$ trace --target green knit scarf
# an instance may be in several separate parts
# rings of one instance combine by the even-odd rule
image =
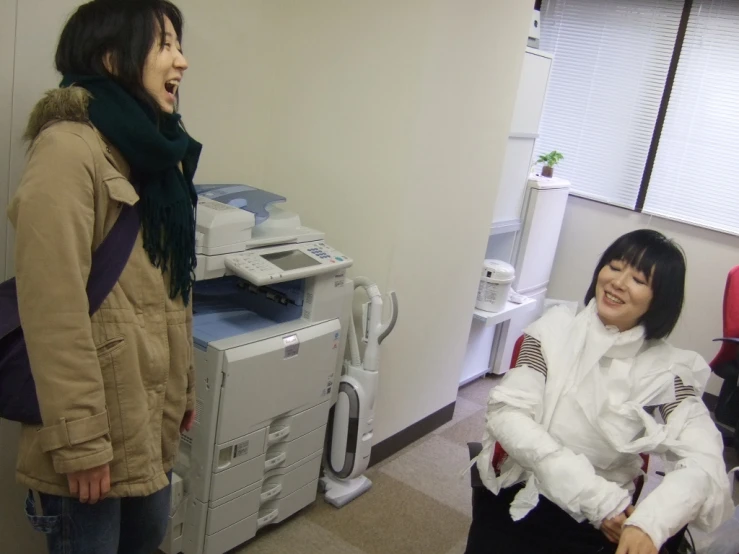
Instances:
[[[189,301],[196,263],[195,244],[195,208],[197,200],[193,179],[203,146],[190,137],[182,126],[180,114],[158,113],[135,98],[111,79],[99,76],[64,75],[61,87],[78,86],[87,89],[92,95],[88,109],[90,121],[121,153],[131,167],[131,180],[141,199],[138,205],[142,223],[144,247],[153,265],[169,275],[171,299],[181,295],[186,305]]]

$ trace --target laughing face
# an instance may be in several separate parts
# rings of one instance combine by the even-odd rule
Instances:
[[[646,275],[642,272],[620,260],[613,260],[602,268],[598,275],[595,292],[598,314],[603,324],[615,326],[622,332],[626,331],[636,326],[649,309],[653,296],[651,285],[651,275]]]
[[[184,74],[188,67],[187,61],[182,53],[179,39],[170,20],[165,17],[165,33],[161,41],[157,40],[150,51],[145,64],[143,74],[143,84],[148,93],[155,99],[163,112],[171,113],[175,111],[177,100],[176,94]]]

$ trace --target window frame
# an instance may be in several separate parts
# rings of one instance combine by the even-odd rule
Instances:
[[[663,129],[676,76],[691,13],[693,5],[693,0],[684,0],[682,13],[664,88],[663,94],[653,132],[651,144],[649,149],[635,206],[633,210],[642,214],[644,208],[651,178]]]

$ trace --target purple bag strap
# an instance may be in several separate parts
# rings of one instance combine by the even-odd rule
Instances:
[[[89,305],[89,311],[90,315],[94,314],[100,307],[119,279],[128,261],[136,241],[140,227],[140,221],[138,212],[134,207],[124,204],[116,222],[97,249],[93,252],[91,268],[86,287]]]
[[[124,204],[117,220],[106,237],[92,255],[92,262],[86,289],[88,298],[90,315],[94,314],[100,307],[120,277],[127,263],[136,241],[140,226],[140,221],[138,213],[134,207]],[[15,279],[11,279],[0,284],[0,305],[8,308],[8,313],[4,313],[0,325],[0,339],[21,326],[17,303],[17,292]]]

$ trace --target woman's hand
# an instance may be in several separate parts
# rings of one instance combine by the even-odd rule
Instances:
[[[621,536],[616,554],[658,554],[658,551],[651,539],[646,533],[637,527],[633,526],[626,526],[622,531]]]
[[[612,518],[603,521],[601,525],[601,530],[609,541],[615,544],[619,544],[625,521],[634,511],[634,507],[629,505],[624,512]]]
[[[104,499],[110,491],[110,469],[108,464],[91,469],[67,474],[70,493],[82,503],[87,503],[94,504]]]
[[[626,516],[622,513],[612,518],[603,521],[600,529],[609,541],[615,544],[619,543],[622,531],[623,525],[626,520]]]
[[[180,427],[180,432],[183,433],[191,430],[194,424],[196,415],[194,410],[187,410],[184,415]]]

